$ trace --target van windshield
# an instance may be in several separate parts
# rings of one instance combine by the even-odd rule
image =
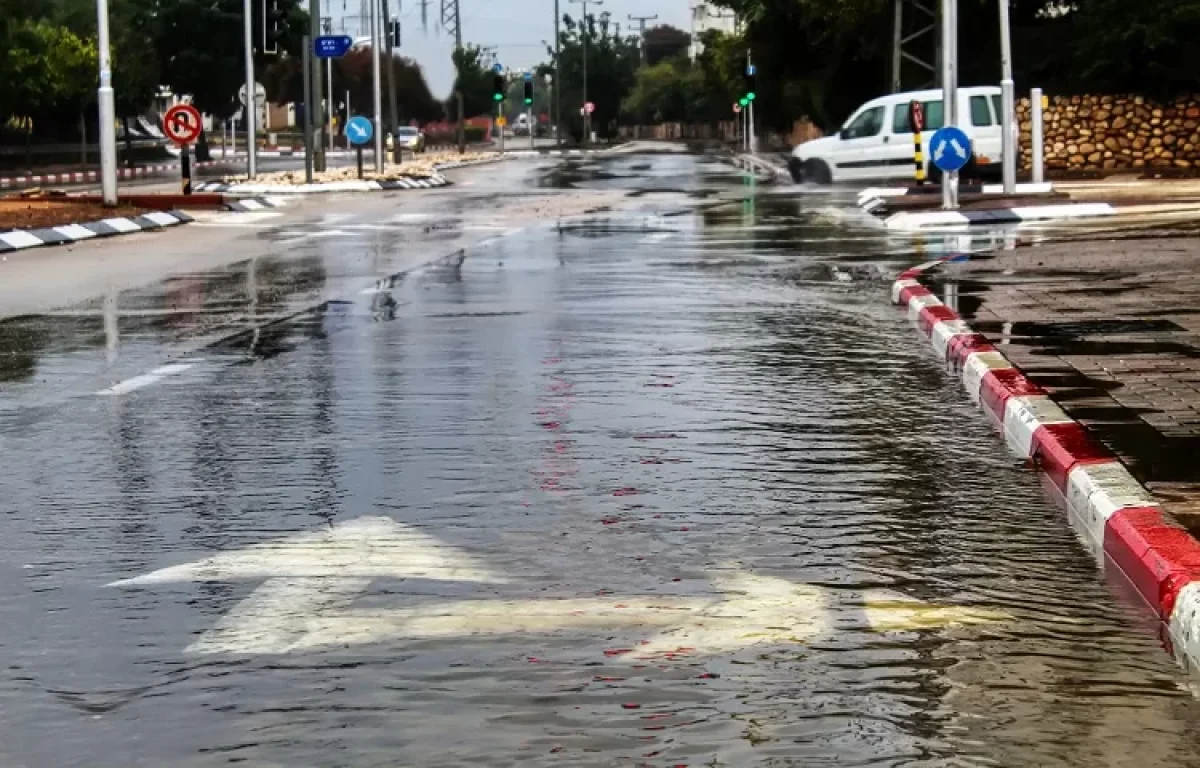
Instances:
[[[930,132],[942,128],[944,123],[943,110],[943,102],[939,100],[922,101],[925,120],[923,131]],[[909,103],[905,102],[894,107],[893,114],[893,134],[907,134],[912,133],[912,127],[909,120]]]

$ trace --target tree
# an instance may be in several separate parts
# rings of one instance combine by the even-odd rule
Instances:
[[[613,135],[622,102],[634,85],[639,58],[636,36],[617,37],[605,14],[598,19],[592,15],[577,21],[564,14],[560,36],[559,85],[565,127],[574,136],[581,137],[583,132],[582,116],[578,113],[583,104],[583,43],[586,38],[587,58],[587,100],[596,105],[591,121],[592,128],[602,137]],[[553,49],[546,52],[553,57]]]
[[[644,61],[646,65],[652,66],[664,60],[682,56],[687,53],[691,43],[691,35],[675,27],[668,25],[659,25],[647,29],[642,39],[642,43],[644,50]]]
[[[452,58],[456,73],[453,91],[462,95],[464,117],[468,117],[492,114],[495,108],[492,96],[493,74],[492,69],[485,61],[482,49],[474,45],[467,45],[453,53]],[[448,112],[450,120],[458,120],[457,107],[452,98]]]

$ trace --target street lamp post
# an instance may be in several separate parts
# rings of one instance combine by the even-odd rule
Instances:
[[[1013,195],[1016,191],[1016,160],[1015,97],[1012,64],[1011,35],[1009,17],[1009,0],[998,0],[1001,52],[1002,126],[1002,178],[1004,195]]]
[[[247,174],[249,179],[254,179],[256,175],[256,112],[257,108],[253,52],[252,17],[252,0],[243,0],[244,25],[245,73],[246,82],[245,86],[246,98],[243,108],[247,137]]]
[[[554,120],[556,140],[556,146],[561,148],[562,138],[561,124],[560,79],[560,19],[559,0],[554,0],[554,12],[555,16],[554,25],[554,78],[553,82]]]
[[[587,146],[590,135],[590,114],[585,110],[588,102],[587,47],[587,38],[589,27],[587,9],[589,2],[594,5],[603,5],[604,0],[569,0],[570,3],[582,3],[582,21],[581,28],[582,60],[583,89],[582,98],[584,135],[583,136],[583,146]]]
[[[384,170],[384,153],[382,116],[381,71],[380,49],[383,37],[381,24],[379,0],[369,0],[371,7],[370,12],[373,80],[373,104],[374,126],[375,162],[376,172],[382,174]]]
[[[98,101],[102,199],[105,205],[114,206],[118,203],[116,161],[115,108],[114,93],[112,87],[107,0],[97,0],[99,82]]]

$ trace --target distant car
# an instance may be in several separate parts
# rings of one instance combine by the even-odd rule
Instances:
[[[517,117],[513,125],[513,134],[516,136],[528,135],[530,129],[530,125],[528,115],[524,113],[520,113]]]
[[[396,140],[401,148],[414,152],[423,152],[425,149],[425,134],[414,127],[406,126],[397,127],[396,134]]]
[[[926,122],[922,135],[922,145],[928,179],[936,182],[941,174],[929,161],[929,140],[935,130],[943,126],[942,90],[927,90],[892,94],[869,101],[858,108],[836,134],[797,145],[788,164],[794,181],[822,184],[847,181],[866,181],[911,179],[914,175],[914,149],[913,132],[909,120],[909,103],[916,101],[922,104]],[[963,174],[970,177],[999,175],[1001,155],[1001,89],[995,86],[975,86],[958,88],[958,124],[972,140],[973,155]]]

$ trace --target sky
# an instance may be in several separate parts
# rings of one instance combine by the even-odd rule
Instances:
[[[553,41],[554,0],[460,0],[464,43],[496,47],[500,63],[511,69],[524,69],[547,60],[542,40]],[[399,52],[421,64],[431,90],[436,98],[447,98],[453,83],[453,69],[450,58],[454,39],[441,30],[440,17],[441,0],[428,0],[428,33],[422,30],[420,0],[388,0],[392,16],[400,15],[402,25],[402,46]],[[648,26],[665,23],[689,31],[688,0],[605,0],[594,12],[611,12],[613,21],[621,24],[622,34],[636,29],[636,23],[626,19],[629,14],[660,16],[657,20],[648,22]],[[367,33],[360,23],[364,0],[321,0],[323,15],[332,15],[334,32],[357,36]],[[582,7],[567,0],[560,0],[560,13],[578,16]],[[593,4],[589,2],[588,13],[593,13]]]

